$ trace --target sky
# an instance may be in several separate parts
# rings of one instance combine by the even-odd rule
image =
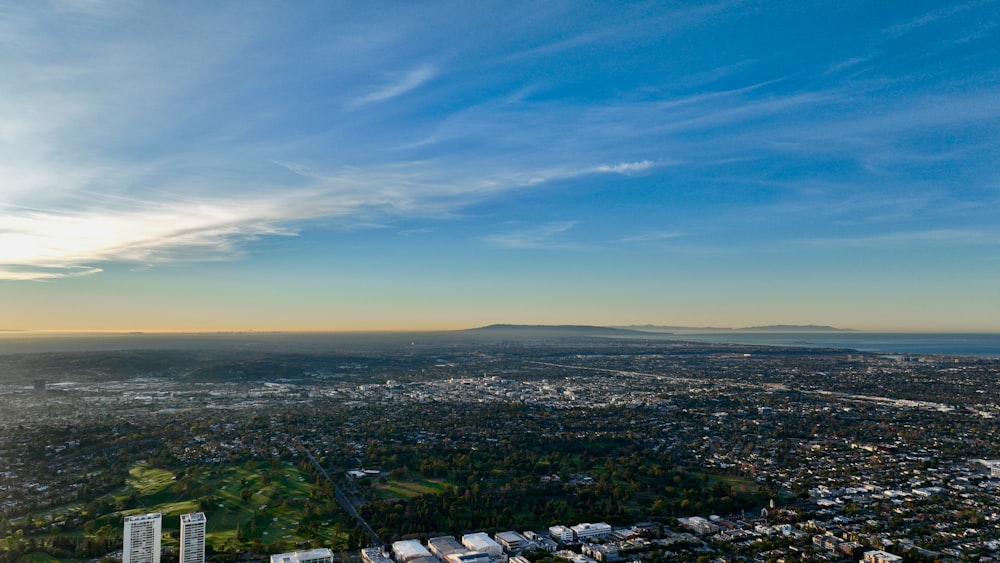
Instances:
[[[715,326],[815,324],[871,330],[1000,332],[1000,1],[448,2],[38,0],[0,4],[0,329],[38,331],[395,330],[468,328],[496,323]]]

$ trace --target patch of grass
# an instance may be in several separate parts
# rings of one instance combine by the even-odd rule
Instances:
[[[163,491],[172,484],[176,474],[164,469],[154,468],[143,463],[132,468],[129,472],[129,476],[127,480],[128,485],[138,491],[141,496],[151,496]]]
[[[123,511],[120,514],[124,516],[145,514],[151,512],[158,512],[163,515],[164,523],[163,529],[175,528],[179,529],[179,523],[175,526],[171,526],[167,519],[174,518],[179,518],[180,515],[200,511],[198,504],[192,500],[185,501],[167,502],[155,504],[155,509],[139,508]]]
[[[416,479],[390,480],[384,484],[377,484],[373,486],[373,491],[376,491],[380,498],[385,499],[409,499],[424,494],[440,494],[450,485],[443,480],[418,478]]]

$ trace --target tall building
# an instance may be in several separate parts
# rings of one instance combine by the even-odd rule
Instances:
[[[206,518],[204,512],[185,514],[180,516],[180,546],[179,563],[205,563],[205,544]]]
[[[124,522],[123,563],[160,563],[162,518],[160,512],[138,516],[126,516]]]

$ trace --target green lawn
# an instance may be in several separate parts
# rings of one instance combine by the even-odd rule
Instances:
[[[130,469],[127,481],[127,485],[136,490],[141,496],[146,497],[152,496],[163,491],[169,487],[176,475],[175,473],[164,469],[153,468],[145,464],[140,464]]]
[[[189,468],[163,469],[140,463],[129,471],[125,487],[103,497],[115,508],[112,512],[94,517],[100,524],[119,530],[124,516],[160,512],[163,516],[163,546],[178,548],[179,515],[203,511],[207,516],[206,535],[207,542],[220,550],[239,547],[258,539],[266,545],[279,541],[290,543],[317,539],[325,545],[333,545],[347,534],[334,523],[343,516],[335,503],[331,503],[333,512],[326,514],[327,500],[312,498],[314,486],[310,476],[291,463],[273,465],[253,463]],[[299,524],[305,521],[308,507],[321,506],[315,519],[319,522],[314,533],[300,533]],[[49,511],[54,515],[82,510],[82,502]],[[60,535],[87,535],[80,529],[64,529]],[[237,541],[237,528],[242,529],[245,542]],[[41,553],[33,561],[52,561]],[[241,494],[244,489],[250,492],[245,500]]]
[[[439,494],[445,490],[449,485],[444,480],[435,480],[418,478],[416,479],[390,480],[384,484],[375,484],[372,489],[381,499],[407,499],[424,494]]]

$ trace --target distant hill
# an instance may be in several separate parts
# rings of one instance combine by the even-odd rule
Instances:
[[[767,325],[763,326],[746,327],[736,330],[750,332],[854,332],[854,329],[845,329],[822,325]]]
[[[583,325],[533,325],[496,324],[487,326],[459,331],[466,334],[487,335],[509,338],[560,338],[583,337],[641,337],[662,336],[668,334],[661,331],[653,333],[646,331],[624,328]]]
[[[680,332],[857,332],[853,329],[845,329],[822,325],[785,325],[787,324],[757,326],[737,328],[719,327],[693,327],[662,325],[632,325],[621,327],[614,327],[619,329],[653,332],[673,331]]]

